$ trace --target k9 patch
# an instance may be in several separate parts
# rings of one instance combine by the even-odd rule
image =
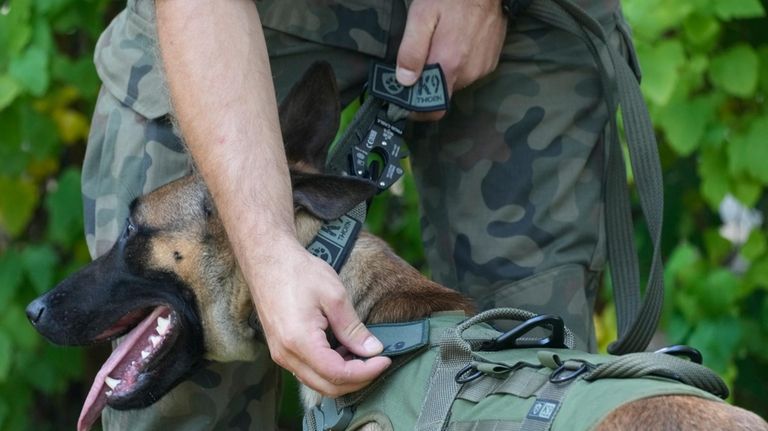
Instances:
[[[396,70],[394,66],[377,63],[373,63],[369,75],[369,90],[373,96],[388,101],[408,110],[416,112],[429,112],[446,110],[449,102],[446,80],[439,64],[426,65],[420,77],[414,85],[409,87],[402,86],[396,79]]]
[[[553,400],[541,399],[537,399],[532,406],[526,417],[530,419],[548,422],[552,420],[556,412],[559,405],[559,402]]]

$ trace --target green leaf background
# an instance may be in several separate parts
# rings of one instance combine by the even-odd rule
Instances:
[[[768,110],[764,104],[768,90],[768,31],[765,18],[765,0],[622,0],[625,15],[633,28],[635,43],[644,73],[643,88],[658,133],[665,179],[666,205],[663,253],[666,257],[665,279],[668,288],[660,336],[668,343],[691,343],[704,353],[705,363],[726,377],[733,390],[731,401],[768,417],[764,399],[768,374],[768,237],[764,223],[751,233],[745,244],[733,244],[721,236],[718,207],[725,195],[733,195],[746,206],[768,213],[765,188],[768,183]],[[0,310],[0,430],[52,430],[73,429],[88,380],[94,375],[89,365],[101,359],[104,351],[54,347],[38,336],[27,322],[23,311],[26,303],[89,259],[83,238],[79,172],[90,118],[100,84],[91,61],[96,38],[122,5],[104,0],[0,0],[0,165]],[[377,199],[367,224],[387,239],[401,255],[425,272],[415,186],[409,175],[396,192]],[[595,318],[603,346],[614,337],[615,318],[607,289]],[[296,391],[288,390],[284,404],[284,427],[296,426]],[[636,229],[642,262],[651,254],[641,227]]]

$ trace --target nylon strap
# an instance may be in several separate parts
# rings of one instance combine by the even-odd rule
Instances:
[[[668,378],[693,386],[711,393],[723,399],[729,397],[729,391],[722,379],[709,369],[699,364],[670,355],[646,352],[623,355],[612,361],[600,365],[586,375],[584,379],[588,381],[592,381],[604,378],[638,378],[650,376],[656,376]]]
[[[499,420],[480,420],[482,421],[464,422],[453,422],[447,427],[447,431],[520,431],[520,422]]]
[[[439,344],[440,350],[434,363],[432,370],[425,397],[416,422],[415,431],[439,431],[443,429],[443,425],[448,419],[452,404],[462,386],[454,379],[458,373],[470,361],[471,351],[469,343],[464,340],[457,328],[449,328],[444,331]]]
[[[645,350],[655,332],[663,303],[663,270],[660,253],[663,207],[663,191],[658,151],[652,125],[635,75],[618,51],[610,46],[601,25],[579,7],[567,0],[535,0],[528,9],[528,13],[534,17],[571,33],[585,42],[597,65],[610,117],[609,140],[606,150],[608,154],[605,180],[606,222],[608,254],[616,301],[619,339],[609,346],[610,353],[619,354]],[[634,240],[626,177],[615,112],[620,106],[622,114],[629,152],[641,205],[653,246],[653,256],[644,298],[641,300],[639,269]],[[618,100],[613,96],[615,88]]]
[[[549,430],[559,410],[563,400],[572,382],[577,379],[573,379],[563,383],[552,383],[548,381],[541,389],[538,394],[536,399],[526,415],[520,427],[521,431],[545,431]]]
[[[507,394],[522,398],[528,398],[538,391],[548,380],[548,376],[537,371],[531,368],[524,367],[510,373],[506,378],[500,379],[489,376],[484,376],[480,378],[464,384],[464,385],[457,397],[464,400],[477,403],[491,395],[502,394]]]

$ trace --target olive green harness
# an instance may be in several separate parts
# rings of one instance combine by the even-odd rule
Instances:
[[[370,328],[386,345],[385,354],[393,357],[393,364],[381,378],[364,390],[336,399],[324,398],[321,404],[308,412],[304,420],[304,431],[337,430],[356,430],[365,423],[376,422],[383,430],[398,431],[418,430],[490,431],[590,430],[609,413],[623,404],[646,397],[665,395],[688,395],[714,400],[727,397],[728,391],[721,379],[708,369],[691,361],[660,353],[637,353],[619,356],[589,354],[562,348],[551,348],[552,337],[534,337],[527,331],[512,340],[505,340],[502,334],[482,322],[503,318],[527,322],[542,317],[514,309],[495,309],[466,320],[461,313],[439,313],[424,321],[376,326]],[[562,342],[570,344],[570,336],[566,329]]]

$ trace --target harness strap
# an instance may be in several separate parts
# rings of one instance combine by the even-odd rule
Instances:
[[[482,421],[468,422],[453,422],[448,426],[446,431],[520,431],[520,423],[515,421],[495,420],[480,420]]]
[[[610,118],[606,182],[606,224],[609,262],[615,291],[619,338],[609,348],[610,353],[619,354],[645,350],[655,332],[663,302],[663,270],[660,254],[660,240],[662,228],[663,192],[658,150],[652,126],[635,74],[617,50],[611,47],[601,26],[579,7],[568,0],[536,0],[529,6],[528,13],[534,17],[571,33],[585,42],[597,64]],[[634,241],[625,170],[619,138],[619,131],[615,113],[620,105],[629,151],[641,204],[653,246],[653,255],[645,297],[641,300],[639,269]],[[614,88],[619,99],[614,98]]]
[[[706,391],[723,399],[729,397],[729,391],[722,379],[709,369],[699,364],[670,355],[645,352],[625,355],[614,360],[600,365],[585,375],[584,380],[591,381],[606,378],[638,378],[650,376],[657,376],[672,379]]]
[[[456,382],[456,375],[464,368],[471,358],[471,349],[469,343],[462,338],[460,330],[456,327],[445,330],[439,344],[439,352],[433,366],[425,397],[419,413],[415,429],[417,431],[441,431],[447,419],[453,402],[462,386]]]
[[[536,399],[527,414],[520,427],[520,431],[545,431],[549,430],[555,418],[563,400],[573,380],[558,384],[547,382],[540,390]]]
[[[511,372],[503,379],[487,376],[465,383],[457,398],[472,402],[477,403],[491,395],[512,395],[522,398],[527,398],[535,394],[548,380],[548,376],[533,369],[528,367],[523,367]]]

